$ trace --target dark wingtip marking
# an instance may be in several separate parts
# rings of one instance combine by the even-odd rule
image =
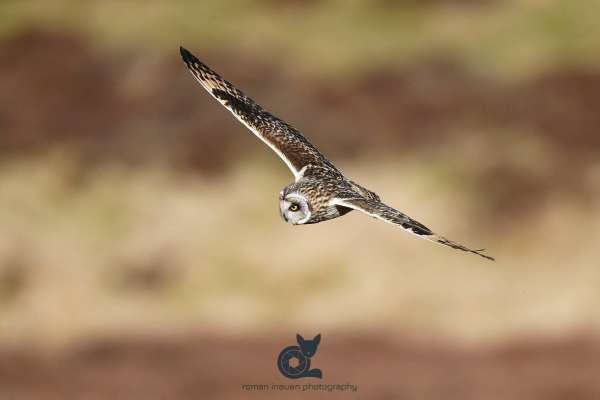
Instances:
[[[401,226],[406,229],[411,231],[415,234],[422,236],[431,236],[433,233],[427,228],[421,225],[416,226],[411,224],[402,224]]]
[[[235,113],[243,113],[249,116],[256,114],[257,110],[253,108],[253,104],[250,100],[242,98],[237,97],[221,89],[216,88],[211,91],[214,96],[218,99],[225,102],[225,105],[232,108]]]
[[[190,54],[188,50],[181,46],[180,47],[180,53],[183,59],[185,60],[188,56]]]
[[[182,58],[186,63],[190,64],[198,61],[196,57],[190,52],[186,49],[181,46],[180,47],[180,53],[182,57]]]

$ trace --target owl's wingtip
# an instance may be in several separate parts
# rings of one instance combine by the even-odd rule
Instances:
[[[180,52],[182,59],[186,62],[191,62],[195,61],[195,58],[191,52],[190,52],[182,46],[180,46]]]
[[[478,250],[474,251],[474,253],[482,257],[491,261],[496,261],[494,257],[484,254],[483,254],[480,252],[484,250]]]

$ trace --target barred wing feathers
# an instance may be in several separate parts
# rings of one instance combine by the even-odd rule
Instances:
[[[411,233],[427,240],[459,250],[476,254],[482,257],[493,261],[494,258],[482,253],[483,249],[474,250],[452,241],[442,236],[435,233],[422,224],[399,211],[377,200],[362,198],[353,198],[349,199],[334,199],[331,203],[363,212],[370,216],[388,223],[396,225]]]
[[[208,67],[187,50],[181,47],[180,51],[183,59],[192,75],[212,97],[216,99],[226,108],[241,122],[279,156],[291,170],[297,180],[299,179],[302,169],[310,165],[321,166],[337,170],[330,161],[325,158],[298,130],[268,112],[237,88]]]

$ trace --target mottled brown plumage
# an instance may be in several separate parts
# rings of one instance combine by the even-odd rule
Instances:
[[[341,216],[353,210],[358,210],[374,217],[398,226],[422,238],[463,251],[474,253],[493,261],[493,258],[481,253],[482,250],[474,250],[456,243],[436,234],[422,224],[381,202],[377,194],[348,179],[295,128],[269,113],[238,89],[200,61],[188,51],[181,47],[182,57],[192,75],[205,89],[260,139],[279,155],[295,176],[295,182],[283,189],[279,197],[281,214],[285,221],[296,225],[317,223]]]

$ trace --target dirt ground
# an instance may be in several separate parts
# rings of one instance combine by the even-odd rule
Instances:
[[[57,354],[43,356],[28,350],[4,351],[0,359],[0,390],[2,399],[202,399],[234,399],[252,397],[266,398],[320,396],[330,398],[495,400],[500,399],[600,399],[600,341],[589,336],[583,336],[559,339],[523,341],[489,348],[463,348],[419,340],[390,340],[375,336],[325,335],[311,366],[323,370],[323,380],[307,378],[294,381],[282,377],[277,370],[275,362],[278,352],[284,347],[293,343],[293,337],[279,336],[246,339],[187,336],[98,340]],[[357,391],[306,392],[273,390],[272,385],[308,384],[358,384]],[[268,386],[270,391],[252,392],[241,389],[243,384]]]
[[[294,75],[278,66],[228,55],[201,52],[207,61],[271,110],[296,125],[329,154],[341,157],[355,156],[360,146],[403,153],[426,150],[449,139],[455,144],[459,137],[500,131],[500,138],[521,141],[525,132],[533,138],[542,139],[559,163],[561,155],[570,155],[569,165],[595,158],[592,149],[600,144],[597,133],[600,118],[595,106],[600,98],[600,73],[595,70],[559,69],[520,83],[508,84],[468,73],[451,61],[444,58],[425,60],[399,68],[380,69],[341,84]],[[45,154],[49,148],[66,147],[81,153],[87,164],[120,160],[134,163],[167,155],[178,165],[192,167],[204,172],[246,153],[254,138],[240,135],[240,130],[228,114],[204,99],[182,65],[176,47],[170,55],[115,52],[104,54],[83,37],[72,34],[28,31],[0,44],[0,100],[14,106],[0,110],[0,125],[7,133],[0,138],[0,154],[20,155]]]

